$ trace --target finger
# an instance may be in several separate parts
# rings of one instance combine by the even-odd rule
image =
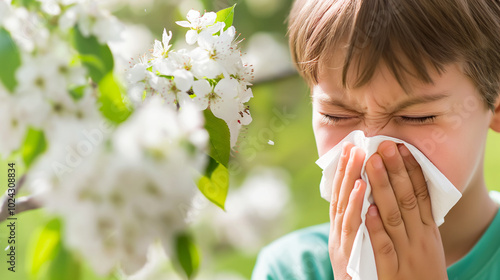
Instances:
[[[419,232],[423,225],[421,219],[418,207],[417,199],[414,193],[414,189],[403,160],[395,143],[391,141],[384,141],[379,145],[378,150],[381,155],[385,165],[389,179],[399,207],[406,231],[408,236],[412,233]]]
[[[343,180],[345,175],[347,164],[349,160],[351,150],[354,145],[348,142],[344,142],[342,146],[342,151],[337,167],[333,182],[332,189],[332,194],[330,206],[330,235],[334,234],[335,219],[338,199],[341,186]],[[332,241],[334,246],[340,244],[340,236],[338,235],[336,236],[330,236],[330,241]]]
[[[418,206],[422,222],[426,225],[434,225],[435,223],[432,214],[431,202],[426,181],[420,166],[408,149],[405,145],[401,145],[399,148],[401,155],[403,158],[406,169],[413,186],[415,196],[417,199]]]
[[[374,201],[378,208],[385,229],[398,248],[408,244],[408,238],[399,208],[383,162],[381,157],[378,153],[374,153],[369,159],[366,166],[366,170],[372,189],[372,193]]]
[[[350,256],[350,254],[357,232],[362,221],[361,216],[363,200],[366,188],[366,184],[363,180],[359,179],[355,182],[354,188],[350,195],[348,204],[343,221],[342,228],[342,238],[341,236],[343,250],[345,256]]]
[[[339,198],[336,209],[335,216],[334,234],[337,238],[341,237],[341,233],[344,216],[347,206],[349,197],[352,190],[354,186],[356,180],[360,178],[361,173],[361,169],[363,164],[365,154],[363,150],[357,147],[353,147],[350,153],[350,157],[348,163],[346,167],[345,175],[342,182],[339,194]],[[339,242],[342,242],[341,238]]]
[[[369,234],[374,254],[378,277],[380,279],[384,279],[388,278],[396,273],[398,269],[398,259],[394,244],[385,230],[385,229],[376,205],[371,205],[368,209],[366,220],[366,224]]]
[[[330,207],[330,220],[334,220],[340,189],[345,173],[351,150],[354,145],[348,142],[344,142],[342,146],[342,152],[338,162],[332,186],[332,193]]]

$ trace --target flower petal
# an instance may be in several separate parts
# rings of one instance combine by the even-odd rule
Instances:
[[[163,51],[163,47],[162,43],[158,40],[155,39],[153,54],[153,56],[158,58],[161,57],[162,57]]]
[[[198,96],[191,100],[193,101],[193,102],[199,110],[205,110],[208,106],[208,99],[203,97],[198,97]]]
[[[218,84],[215,86],[214,91],[220,96],[224,99],[233,99],[237,96],[237,92],[239,84],[238,84],[237,80],[236,80],[232,78],[225,78],[221,80],[220,80]]]
[[[251,123],[252,122],[252,118],[249,111],[247,110],[246,112],[242,112],[243,116],[243,117],[239,119],[242,125],[247,125]]]
[[[242,126],[242,125],[235,120],[234,121],[228,122],[227,123],[230,133],[230,146],[233,147],[235,146],[238,139],[239,133]]]
[[[188,21],[192,23],[200,18],[200,12],[196,10],[192,9],[188,12],[188,13],[186,17],[188,20]]]
[[[134,84],[145,79],[146,77],[146,73],[147,69],[146,65],[139,63],[135,65],[134,66],[134,67],[128,71],[128,73],[127,77],[130,83]]]
[[[218,22],[214,24],[214,25],[206,27],[202,32],[205,32],[211,35],[219,31],[222,31],[225,26],[225,23],[223,22]]]
[[[208,12],[204,14],[200,21],[200,24],[203,28],[207,26],[212,25],[214,24],[217,17],[217,14],[214,12]]]
[[[206,98],[207,95],[212,91],[212,87],[208,81],[203,79],[199,80],[198,80],[193,83],[193,90],[196,96]]]
[[[191,87],[193,83],[194,79],[193,74],[190,72],[184,69],[178,69],[173,72],[175,86],[180,90],[184,92],[187,92]]]
[[[198,38],[198,32],[195,30],[188,30],[186,34],[186,42],[190,45],[195,44]]]
[[[162,39],[163,46],[167,51],[170,47],[169,43],[172,37],[172,33],[170,30],[168,34],[167,35],[166,29],[163,30]]]
[[[180,26],[182,27],[191,28],[191,24],[187,21],[176,21],[175,23]]]
[[[219,98],[219,99],[211,101],[210,106],[211,110],[215,116],[228,122],[238,119],[240,116],[238,110],[238,105],[237,101],[233,98]]]

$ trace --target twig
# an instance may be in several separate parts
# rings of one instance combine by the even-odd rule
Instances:
[[[15,207],[15,215],[25,211],[35,209],[41,207],[36,201],[34,196],[26,196],[18,198],[16,197],[25,181],[25,174],[19,180],[14,189]],[[7,189],[5,193],[1,198],[0,213],[0,222],[6,220],[8,216],[9,218],[10,212],[8,209],[8,202],[11,197]]]

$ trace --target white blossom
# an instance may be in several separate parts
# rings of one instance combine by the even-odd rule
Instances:
[[[158,58],[163,58],[168,56],[168,52],[172,45],[170,44],[169,43],[172,37],[172,33],[173,32],[169,31],[168,35],[165,28],[163,31],[162,37],[162,41],[155,40],[153,54],[152,52],[153,57]]]
[[[63,78],[57,75],[58,70],[50,57],[41,55],[39,56],[25,56],[23,63],[18,69],[16,73],[16,78],[18,82],[18,91],[22,93],[45,96],[47,98],[53,98],[66,93],[64,83],[61,87],[60,82]]]
[[[48,14],[51,15],[59,15],[61,11],[61,8],[57,0],[37,0],[42,3],[41,6],[42,10]]]
[[[38,47],[46,47],[49,36],[49,30],[43,25],[43,21],[36,12],[29,11],[23,7],[17,7],[11,9],[10,13],[7,11],[7,17],[2,20],[4,26],[9,32],[13,39],[22,50],[27,52],[31,52]]]
[[[187,15],[188,21],[179,21],[175,22],[180,26],[190,28],[190,29],[186,34],[186,42],[191,45],[195,43],[198,39],[201,34],[211,36],[225,26],[223,22],[215,22],[217,17],[216,13],[212,12],[206,12],[202,17],[199,11],[194,10],[190,10]]]
[[[18,149],[23,142],[25,134],[28,128],[28,120],[24,114],[21,106],[22,104],[16,97],[4,92],[0,98],[0,119],[2,120],[2,124],[0,127],[0,137],[2,140],[0,143],[0,158],[6,159],[14,150]]]
[[[226,78],[219,81],[213,90],[206,80],[198,80],[193,89],[196,96],[193,100],[198,106],[202,110],[209,107],[215,116],[226,121],[230,121],[238,118],[238,106],[237,93],[238,82],[232,78]]]
[[[0,26],[4,25],[3,24],[4,19],[8,17],[12,11],[11,12],[11,7],[9,2],[5,1],[0,1]]]
[[[175,108],[180,108],[186,104],[194,103],[199,110],[210,109],[216,117],[223,119],[227,124],[230,131],[230,142],[232,147],[236,144],[241,126],[249,124],[252,120],[247,102],[254,96],[250,87],[254,76],[252,66],[243,62],[241,53],[237,45],[235,28],[231,25],[224,30],[225,24],[221,22],[216,22],[217,15],[213,13],[206,13],[202,16],[198,11],[190,10],[187,16],[188,21],[181,21],[176,23],[190,29],[186,35],[187,44],[193,44],[197,42],[197,47],[189,51],[185,49],[171,50],[170,42],[172,35],[163,30],[162,42],[155,40],[155,46],[150,57],[146,57],[139,63],[132,66],[128,73],[128,80],[131,86],[129,94],[134,103],[140,104],[145,99],[157,94],[163,97],[167,104]]]
[[[206,165],[206,149],[208,134],[203,128],[200,112],[188,106],[182,108],[182,115],[164,105],[158,97],[149,99],[140,108],[109,137],[102,137],[94,141],[89,140],[84,130],[72,134],[74,139],[69,144],[51,148],[48,152],[48,156],[35,164],[28,180],[28,185],[39,192],[39,198],[48,210],[62,216],[65,224],[65,234],[69,246],[78,249],[90,262],[95,271],[101,274],[107,274],[119,262],[125,273],[130,274],[138,270],[147,262],[147,248],[159,238],[166,249],[170,247],[174,235],[186,227],[184,206],[189,204],[197,190],[194,182]]]
[[[42,127],[46,134],[46,138],[50,141],[58,141],[61,137],[61,133],[64,134],[71,133],[70,129],[79,129],[89,125],[104,120],[98,109],[96,97],[92,94],[92,90],[90,88],[86,88],[83,96],[79,99],[75,100],[67,93],[59,98],[49,101],[49,109]]]
[[[191,88],[194,81],[193,75],[189,72],[183,69],[179,69],[172,72],[172,79],[168,78],[151,75],[150,80],[150,84],[152,88],[157,93],[165,99],[167,104],[174,108],[184,105],[191,102],[191,98],[188,93],[188,90]]]
[[[101,2],[94,0],[83,0],[77,2],[75,5],[71,6],[59,17],[59,21],[58,23],[61,30],[65,31],[77,24],[80,31],[86,37],[94,34],[100,43],[103,44],[109,41],[116,41],[121,39],[121,32],[124,28],[122,24],[107,10],[100,7]]]
[[[235,50],[236,46],[234,42],[235,30],[232,26],[225,31],[221,32],[221,34],[212,36],[207,34],[201,35],[198,41],[199,47],[190,52],[193,58],[193,73],[198,77],[206,76],[207,78],[212,79],[223,73],[228,73],[225,66],[237,63],[240,58],[239,54]]]
[[[148,72],[150,72],[146,69],[150,66],[144,63],[136,63],[127,73],[127,78],[130,83],[135,84],[137,83],[145,80]]]

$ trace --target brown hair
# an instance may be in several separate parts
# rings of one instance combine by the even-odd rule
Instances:
[[[299,72],[310,85],[317,84],[319,70],[335,49],[342,48],[346,50],[344,65],[342,71],[342,86],[347,87],[347,72],[352,65],[356,66],[357,77],[352,86],[358,87],[368,83],[382,58],[402,88],[407,91],[408,87],[403,75],[411,75],[426,83],[432,83],[427,66],[433,66],[440,75],[447,64],[455,62],[462,62],[463,71],[476,85],[487,107],[492,109],[500,90],[500,5],[498,0],[296,0],[290,13],[288,31],[292,58]]]

